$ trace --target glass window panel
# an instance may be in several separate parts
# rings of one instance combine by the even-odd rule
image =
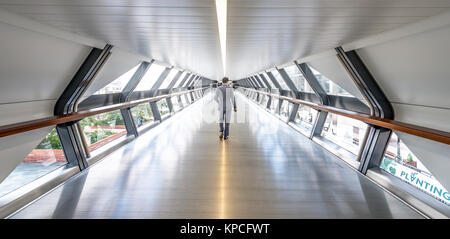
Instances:
[[[150,67],[147,71],[134,91],[143,91],[150,90],[157,80],[166,67],[164,66],[159,65],[155,63],[152,63]]]
[[[266,96],[267,95],[260,94],[259,102],[257,103],[262,104]]]
[[[276,98],[273,98],[271,104],[270,109],[273,114],[276,114],[280,113],[276,111],[278,111],[277,108],[278,110],[280,100]]]
[[[292,103],[288,102],[284,100],[283,99],[280,109],[280,116],[285,120],[287,120],[288,119],[293,106]]]
[[[296,87],[298,91],[312,93],[314,93],[313,89],[312,89],[307,81],[296,65],[292,65],[285,68],[284,68],[287,74],[290,78]]]
[[[170,73],[168,74],[166,78],[163,82],[161,86],[160,85],[159,89],[167,89],[167,88],[172,81],[173,79],[179,71],[175,69],[171,69]]]
[[[254,78],[256,78],[258,82],[262,89],[263,88],[267,88],[267,87],[263,81],[259,76],[260,75],[255,75]]]
[[[269,100],[269,96],[265,95],[264,96],[261,104],[265,109],[267,106],[267,104]]]
[[[173,86],[173,88],[175,88],[179,87],[179,85],[184,78],[186,76],[187,72],[183,72],[177,81]]]
[[[124,89],[126,85],[135,73],[139,67],[141,65],[139,64],[138,64],[127,72],[123,74],[110,83],[106,86],[94,93],[94,95],[103,94],[120,93]]]
[[[107,112],[105,113],[87,117],[80,121],[81,126],[86,137],[89,150],[93,151],[118,138],[127,134],[125,126],[120,110],[114,110],[116,111]]]
[[[149,103],[144,103],[131,108],[131,112],[137,128],[139,128],[149,123],[155,122],[154,121],[154,119],[152,111]]]
[[[187,88],[189,83],[190,85],[197,77],[195,74],[194,76],[190,76],[182,86],[179,86],[185,88],[186,86]]]
[[[185,107],[189,104],[187,100],[186,94],[180,96],[183,107]]]
[[[179,101],[177,96],[175,96],[171,98],[171,100],[173,107],[174,112],[176,112],[180,110],[181,108]]]
[[[312,129],[317,116],[318,111],[310,107],[303,105],[299,105],[299,108],[297,112],[295,117],[294,122],[306,135],[310,135]]]
[[[264,72],[262,73],[266,80],[270,85],[271,88],[274,89],[276,88],[272,81],[270,79],[266,72]]]
[[[275,71],[272,71],[272,73],[275,78],[280,85],[283,90],[290,90],[286,84],[282,77],[277,70],[273,70]]]
[[[188,94],[184,94],[185,99],[186,97],[186,102],[189,104],[193,103],[191,102],[191,98],[190,94],[186,93]]]
[[[349,93],[336,84],[332,81],[327,78],[318,71],[312,67],[310,65],[310,68],[312,72],[315,76],[318,81],[322,86],[323,88],[327,93],[327,94],[334,95],[346,96],[351,97],[355,97]]]
[[[450,194],[433,176],[429,171],[421,162],[400,139],[394,132],[392,134],[386,149],[384,157],[381,163],[380,168],[391,174],[412,185],[442,202],[450,205]]]
[[[358,155],[365,132],[367,128],[366,124],[360,121],[345,117],[334,114],[328,113],[321,135],[334,143],[339,146],[345,149],[355,155]]]
[[[157,107],[158,105],[159,112],[161,116],[162,117],[170,113],[170,112],[166,99],[162,99],[157,102]]]
[[[1,197],[27,184],[32,182],[45,175],[63,166],[67,165],[67,163],[55,128],[53,128],[49,134],[39,143],[7,177],[0,184],[0,197]]]

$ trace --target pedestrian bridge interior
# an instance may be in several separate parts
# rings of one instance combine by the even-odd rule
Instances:
[[[448,218],[450,214],[450,125],[449,77],[450,73],[450,0],[417,1],[413,0],[368,1],[354,0],[282,0],[199,0],[133,1],[0,0],[0,218],[340,218]],[[230,79],[238,110],[232,113],[229,139],[219,140],[218,105],[214,99],[225,75]]]

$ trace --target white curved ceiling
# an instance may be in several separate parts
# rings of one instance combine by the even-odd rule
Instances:
[[[329,50],[346,43],[404,25],[449,10],[450,0],[429,0],[425,1],[411,0],[275,0],[229,0],[228,31],[228,51],[227,68],[232,79],[245,77],[256,72],[314,54]]]
[[[450,10],[450,0],[267,0],[228,0],[227,74],[234,80],[262,70],[313,54],[332,49],[343,44],[420,20]],[[214,0],[34,0],[0,0],[0,7],[10,11],[65,30],[108,42],[118,47],[185,69],[196,72],[214,80],[220,79],[223,75],[215,5]]]
[[[96,39],[103,40],[117,47],[184,69],[197,73],[209,78],[214,79],[222,75],[222,66],[215,5],[214,0],[76,0],[0,0],[0,7],[12,12],[64,30],[87,36]]]

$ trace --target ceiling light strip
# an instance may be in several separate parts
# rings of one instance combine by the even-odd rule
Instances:
[[[226,53],[227,53],[226,49],[227,43],[226,45],[227,23],[227,0],[215,0],[218,23],[219,33],[219,37],[221,48],[222,61],[223,67],[223,72],[225,76],[226,74],[226,58],[227,60]]]

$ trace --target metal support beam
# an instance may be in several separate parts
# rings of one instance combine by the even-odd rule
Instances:
[[[248,79],[252,84],[255,89],[259,88],[259,87],[255,81],[254,82],[254,78],[253,80],[250,76]]]
[[[188,84],[189,86],[191,82],[195,80],[200,76],[197,75],[195,75],[189,79],[183,87],[184,88],[188,87]]]
[[[149,62],[142,62],[136,71],[122,91],[121,94],[120,102],[128,102],[133,92],[148,70],[151,66],[155,60],[153,60]],[[131,108],[127,108],[120,110],[122,117],[124,121],[125,127],[127,131],[127,135],[133,135],[138,138],[139,134],[137,128],[132,116],[131,112]]]
[[[295,60],[295,63],[299,70],[301,72],[305,79],[313,90],[319,97],[321,99],[321,103],[324,105],[329,105],[329,101],[326,92],[315,76],[312,72],[309,66],[305,63],[298,64]]]
[[[392,131],[388,129],[383,128],[376,126],[370,126],[366,129],[370,131],[364,148],[362,151],[359,170],[361,173],[366,174],[368,169],[373,168],[378,168],[384,156],[384,153],[390,138]]]
[[[295,63],[299,70],[303,75],[305,79],[309,84],[310,86],[321,101],[322,105],[329,105],[329,100],[326,92],[315,76],[312,72],[309,66],[305,63],[298,64],[295,60],[294,64]],[[318,111],[310,136],[311,140],[314,136],[319,136],[321,133],[327,117],[328,116],[328,112],[322,111]]]
[[[270,96],[269,95],[269,99],[266,106],[267,109],[271,109],[270,108],[272,101],[273,98]]]
[[[168,105],[169,110],[172,114],[173,112],[174,114],[175,110],[173,106],[172,99],[171,98],[167,98],[166,100]]]
[[[280,75],[286,84],[289,88],[292,93],[294,94],[295,98],[299,99],[300,98],[299,95],[298,90],[295,85],[290,78],[284,69],[280,69],[276,68],[278,71]]]
[[[54,115],[59,115],[71,113],[74,111],[74,107],[79,98],[80,98],[95,77],[98,72],[109,57],[111,53],[110,51],[112,47],[111,45],[106,45],[104,49],[93,48],[90,53],[76,73],[57,101],[54,108]]]
[[[372,106],[374,111],[373,115],[379,117],[389,119],[394,119],[394,113],[393,108],[389,101],[376,82],[376,81],[360,58],[355,51],[344,52],[343,48],[341,47],[336,48],[338,58],[346,69],[358,88]]]
[[[389,101],[361,59],[355,51],[344,52],[341,46],[336,49],[338,58],[353,80],[355,84],[369,103],[371,107],[371,115],[378,117],[389,119],[394,119],[394,113],[393,108]],[[392,131],[391,130],[372,125],[368,126],[369,133],[366,142],[363,146],[364,147],[360,154],[360,164],[359,171],[366,175],[367,170],[374,167],[378,167],[382,159]]]
[[[191,82],[188,86],[188,88],[191,87],[195,86],[195,83],[201,80],[202,80],[203,77],[199,76],[199,77]]]
[[[194,75],[191,73],[187,73],[183,79],[176,87],[177,88],[178,88],[182,87],[185,82],[191,77]]]
[[[154,120],[157,121],[161,121],[161,116],[158,108],[156,102],[150,102],[149,105],[150,103],[151,110],[153,114]]]
[[[319,136],[321,133],[327,117],[328,116],[328,112],[322,111],[318,111],[315,121],[312,128],[311,133],[309,137],[311,139],[315,136]]]
[[[54,115],[60,115],[72,113],[77,110],[78,101],[82,97],[84,93],[91,84],[97,74],[108,59],[111,54],[112,45],[106,45],[103,49],[93,48],[70,82],[56,102],[54,109]],[[88,166],[86,156],[89,150],[87,146],[82,144],[82,140],[76,125],[77,121],[57,125],[56,130],[65,156],[70,165],[78,165],[81,171]]]
[[[290,89],[293,94],[294,94],[295,98],[299,99],[300,97],[298,90],[295,85],[290,78],[284,69],[280,69],[276,68],[284,81],[286,84]],[[290,114],[288,118],[289,121],[293,121],[297,112],[293,110],[290,113]],[[294,105],[296,109],[298,110],[298,105]],[[288,103],[289,105],[289,102]]]
[[[260,77],[264,82],[267,86],[270,93],[272,90],[272,88],[268,81],[263,74],[259,74]],[[268,103],[267,101],[266,109],[270,109],[271,103],[272,105],[272,100],[273,100],[272,96],[269,96]]]
[[[250,80],[246,79],[244,81],[246,85],[246,87],[251,88],[252,88],[252,86],[249,81]]]
[[[178,72],[174,77],[168,86],[167,89],[168,90],[170,91],[174,86],[179,79],[183,73],[182,71],[178,71]]]
[[[260,88],[266,88],[264,85],[256,75],[253,75],[252,77],[258,84]]]
[[[296,115],[298,111],[299,106],[298,104],[294,104],[289,102],[286,103],[291,104],[293,104],[292,111],[290,113],[288,120],[288,122],[293,122],[295,119]]]
[[[120,102],[127,102],[135,89],[152,64],[153,64],[154,60],[153,60],[149,62],[142,62],[136,71],[130,79],[127,84],[124,88],[121,93],[121,97]]]
[[[263,81],[269,90],[272,90],[272,87],[271,86],[263,74],[259,74],[259,78]]]
[[[267,71],[266,74],[267,74],[269,78],[277,89],[280,89],[278,90],[282,89],[280,85],[276,79],[271,72]]]
[[[166,67],[160,75],[157,80],[153,85],[151,89],[150,88],[151,96],[152,97],[154,97],[155,96],[157,91],[159,88],[163,83],[166,79],[173,67],[169,68],[170,67]]]
[[[167,88],[168,92],[170,92],[175,85],[176,84],[183,73],[182,71],[179,71],[175,76],[172,81]],[[172,98],[167,98],[166,100],[168,105],[169,111],[174,114],[175,110],[173,106]],[[186,76],[188,75],[187,73]]]
[[[131,109],[132,108],[126,108],[120,110],[122,117],[124,121],[125,127],[127,131],[127,135],[133,135],[136,137],[140,136],[139,135],[136,125],[132,116]]]
[[[85,155],[83,153],[83,147],[80,136],[76,127],[76,122],[70,122],[68,123],[60,124],[56,126],[56,130],[62,146],[64,154],[70,166],[78,165],[80,170],[84,170],[88,165]]]
[[[152,98],[154,96],[155,96],[157,91],[169,74],[173,67],[169,68],[170,67],[166,67],[162,73],[160,75],[157,80],[154,84],[150,90]],[[150,107],[155,121],[161,121],[161,115],[158,108],[157,103],[158,102],[150,102]]]

